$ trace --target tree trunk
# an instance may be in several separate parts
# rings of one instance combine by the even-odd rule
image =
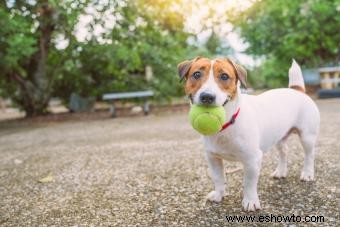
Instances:
[[[39,26],[37,30],[39,37],[37,41],[37,52],[32,55],[29,63],[25,69],[27,73],[27,77],[23,78],[19,74],[15,73],[12,74],[12,78],[20,85],[20,97],[17,101],[25,111],[27,117],[42,115],[47,113],[47,108],[50,98],[52,90],[51,81],[52,83],[52,75],[47,75],[47,63],[52,34],[54,30],[56,21],[54,9],[48,4],[48,1],[43,1],[43,3],[37,6]]]

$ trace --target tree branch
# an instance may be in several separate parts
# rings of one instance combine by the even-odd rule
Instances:
[[[12,78],[20,84],[18,85],[20,85],[25,89],[27,89],[27,83],[24,78],[15,72],[14,72],[10,74],[11,79]]]

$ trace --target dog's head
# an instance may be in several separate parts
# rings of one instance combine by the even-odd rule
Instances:
[[[178,72],[181,80],[185,80],[185,92],[191,100],[193,104],[217,106],[224,106],[228,101],[233,100],[236,96],[239,88],[238,81],[240,81],[243,86],[246,86],[246,81],[247,73],[245,69],[228,58],[223,58],[212,60],[207,58],[197,57],[195,59],[182,62],[178,66]]]

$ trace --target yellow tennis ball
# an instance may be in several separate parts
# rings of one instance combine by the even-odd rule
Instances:
[[[190,123],[195,130],[204,135],[211,135],[215,134],[221,130],[224,123],[225,123],[226,119],[226,114],[224,109],[222,106],[214,107],[208,107],[200,105],[192,105],[189,114]]]

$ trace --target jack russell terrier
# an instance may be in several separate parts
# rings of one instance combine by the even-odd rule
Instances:
[[[314,177],[315,145],[319,129],[320,117],[319,110],[311,98],[304,93],[305,89],[301,69],[294,59],[289,72],[289,88],[273,89],[256,96],[241,94],[240,84],[246,87],[246,78],[247,74],[244,68],[227,58],[211,60],[206,58],[198,57],[192,60],[183,62],[178,65],[178,71],[181,80],[185,80],[185,92],[193,104],[212,106],[224,106],[228,121],[220,132],[214,135],[203,137],[206,156],[210,173],[215,189],[206,196],[209,201],[220,202],[225,194],[225,177],[223,160],[240,161],[244,168],[243,196],[242,205],[245,211],[254,211],[261,208],[257,190],[257,186],[263,153],[275,145],[279,152],[278,166],[271,176],[277,178],[287,177],[287,154],[285,142],[291,133],[298,133],[305,153],[303,168],[301,174],[301,181],[312,181]]]

